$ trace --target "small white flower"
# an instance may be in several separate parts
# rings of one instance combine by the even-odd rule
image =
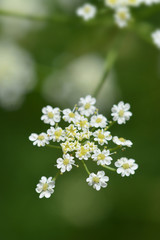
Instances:
[[[105,172],[103,171],[98,171],[97,174],[93,173],[92,172],[86,180],[87,181],[89,186],[94,186],[92,187],[98,191],[102,188],[100,187],[104,188],[107,187],[107,183],[105,183],[109,181],[109,177],[107,176],[105,176]]]
[[[74,143],[72,142],[67,141],[65,142],[60,144],[62,148],[62,151],[65,153],[70,152],[74,150]]]
[[[93,151],[97,150],[98,146],[93,142],[89,141],[86,143],[89,147],[89,151],[91,152],[95,152]]]
[[[72,165],[75,165],[74,157],[73,157],[68,154],[65,154],[64,153],[63,158],[58,158],[57,161],[57,165],[56,165],[58,169],[61,169],[59,170],[63,173],[66,171],[70,171],[72,169]]]
[[[155,45],[159,48],[160,48],[160,30],[157,30],[153,32],[151,36],[152,36],[152,39]]]
[[[140,5],[142,1],[140,0],[127,0],[126,3],[129,7],[130,6],[136,7]]]
[[[54,123],[56,123],[60,122],[61,118],[60,113],[60,109],[58,108],[52,108],[51,106],[47,106],[43,108],[42,109],[42,113],[45,115],[42,115],[41,120],[45,122],[44,123],[52,125],[52,126],[56,124]]]
[[[107,120],[106,117],[105,117],[101,114],[97,115],[95,115],[91,117],[90,125],[93,127],[99,128],[97,127],[105,128],[107,124]]]
[[[40,193],[40,194],[39,198],[43,198],[44,197],[49,198],[54,191],[53,187],[54,189],[55,187],[55,181],[52,180],[52,177],[49,177],[47,180],[47,178],[43,176],[37,185],[36,192],[39,193]]]
[[[80,98],[79,105],[80,106],[78,110],[79,110],[81,115],[84,115],[88,117],[93,114],[94,114],[94,113],[96,109],[97,108],[93,105],[96,103],[96,99],[91,97],[89,94],[88,96],[87,96],[84,98]]]
[[[81,116],[77,122],[75,124],[78,128],[78,130],[84,130],[82,131],[89,129],[89,124],[88,119],[83,116]]]
[[[136,172],[135,171],[138,167],[138,165],[136,164],[134,159],[128,159],[124,157],[123,157],[119,159],[115,162],[115,166],[118,168],[117,171],[118,174],[121,174],[122,177],[127,176],[129,176],[131,173],[132,175]]]
[[[77,150],[76,154],[76,158],[80,159],[78,160],[84,160],[82,159],[87,160],[88,160],[88,159],[90,156],[90,150],[88,145],[86,143],[83,147],[82,144],[78,150]]]
[[[76,139],[77,137],[78,141],[82,141],[84,139],[89,139],[92,134],[92,131],[91,133],[88,129],[87,131],[80,132],[76,134]]]
[[[105,0],[104,3],[105,1],[105,5],[109,7],[114,9],[118,7],[120,4],[120,0]]]
[[[56,128],[52,127],[51,128],[47,130],[47,134],[48,134],[50,140],[53,140],[53,142],[58,141],[56,142],[65,141],[65,133],[63,129],[59,127]]]
[[[49,139],[46,133],[42,133],[38,135],[39,134],[33,133],[29,136],[29,140],[32,141],[33,141],[33,145],[37,145],[38,147],[42,147],[46,145],[47,144],[49,144]]]
[[[110,110],[112,111],[111,115],[113,116],[113,120],[118,122],[118,124],[125,124],[127,120],[128,121],[132,115],[133,114],[129,111],[128,111],[130,108],[130,104],[126,103],[125,105],[123,101],[122,101],[117,104],[119,105],[113,105],[112,109]]]
[[[131,16],[128,8],[126,7],[122,7],[124,6],[120,7],[117,8],[114,16],[116,24],[121,28],[126,27],[128,24],[129,19],[130,21]]]
[[[95,6],[88,3],[85,4],[81,7],[78,8],[76,12],[77,15],[81,17],[86,21],[95,17],[97,10]]]
[[[112,137],[109,131],[105,131],[102,129],[103,130],[98,130],[93,133],[94,138],[95,137],[94,139],[96,142],[97,140],[100,145],[107,144],[108,144],[108,141],[112,139]]]
[[[92,159],[95,161],[97,161],[97,165],[110,165],[112,160],[113,160],[111,156],[110,157],[110,152],[109,150],[105,150],[105,148],[102,152],[100,149],[97,149],[92,156]]]
[[[114,138],[113,136],[113,142],[118,145],[130,147],[134,144],[129,140],[127,140],[121,137],[122,138],[118,138],[116,135]]]
[[[69,126],[65,128],[66,130],[66,134],[68,138],[72,137],[70,138],[74,137],[73,138],[76,136],[77,132],[77,130],[73,124],[70,124]]]
[[[69,109],[64,109],[63,112],[64,116],[63,117],[64,121],[71,123],[71,122],[75,123],[77,120],[78,122],[78,120],[80,116],[78,113],[79,112],[74,112]]]

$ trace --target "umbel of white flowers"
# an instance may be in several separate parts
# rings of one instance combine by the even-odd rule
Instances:
[[[134,159],[128,159],[124,157],[114,160],[112,155],[116,153],[117,150],[124,150],[125,147],[132,147],[132,142],[122,137],[113,136],[109,130],[113,124],[118,123],[119,125],[124,124],[129,120],[132,115],[129,104],[122,101],[112,107],[111,111],[112,121],[108,121],[108,119],[98,112],[100,111],[95,107],[96,99],[89,95],[84,98],[80,98],[78,105],[75,105],[73,109],[66,108],[68,109],[61,110],[58,108],[52,108],[51,106],[47,106],[42,109],[42,114],[41,119],[45,124],[49,124],[50,128],[45,133],[43,132],[39,134],[32,133],[29,138],[33,143],[39,147],[49,147],[62,150],[63,154],[56,161],[55,167],[57,167],[58,171],[55,177],[51,177],[47,178],[43,176],[37,185],[36,192],[40,194],[40,198],[44,197],[49,198],[54,191],[55,186],[55,182],[58,176],[70,171],[75,167],[78,167],[81,163],[88,175],[86,181],[90,187],[91,186],[98,191],[102,188],[107,187],[107,182],[109,181],[109,177],[104,174],[106,173],[102,170],[96,173],[90,172],[87,166],[87,162],[91,161],[97,164],[97,168],[114,171],[121,175],[122,177],[132,175],[138,167]],[[114,163],[116,168],[109,166]],[[66,125],[62,129],[62,125]]]
[[[131,16],[130,9],[132,7],[138,7],[143,4],[149,6],[153,4],[155,4],[160,3],[160,0],[104,0],[104,4],[107,8],[111,8],[114,12],[114,20],[116,24],[119,28],[123,28],[127,26],[129,21],[131,20]],[[86,21],[87,21],[95,17],[97,10],[96,6],[93,5],[89,3],[86,3],[80,7],[76,10],[76,14],[80,17],[81,17]]]

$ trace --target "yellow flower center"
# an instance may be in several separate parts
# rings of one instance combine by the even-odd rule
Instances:
[[[128,2],[132,4],[133,3],[137,3],[137,0],[128,0]]]
[[[54,115],[52,112],[48,112],[48,117],[52,119]]]
[[[44,141],[45,137],[41,135],[39,135],[38,138],[38,140],[42,141],[43,139]]]
[[[55,131],[55,133],[54,133],[57,140],[62,134],[62,129]]]
[[[131,166],[127,163],[125,163],[121,166],[125,169],[129,169],[130,167]]]
[[[79,124],[82,128],[83,127],[86,125],[87,121],[88,120],[82,120],[84,121],[80,121]]]
[[[122,142],[123,142],[127,141],[123,138],[120,138],[118,139]]]
[[[91,9],[89,8],[91,7],[86,6],[84,9],[85,14],[86,13],[89,13]]]
[[[93,177],[93,180],[95,183],[99,183],[99,178],[97,177]]]
[[[97,118],[96,121],[96,123],[98,123],[102,122],[102,119],[101,118]]]
[[[76,130],[72,125],[71,127],[66,129],[74,136],[76,135],[75,129]]]
[[[118,15],[121,20],[126,20],[126,13],[124,12],[119,12]],[[123,110],[122,109],[122,111],[123,111]]]
[[[88,151],[88,149],[85,149],[82,145],[79,155],[80,157],[86,155]]]
[[[63,162],[64,165],[68,165],[69,163],[69,159],[64,159]]]
[[[124,110],[120,110],[118,114],[119,114],[119,117],[123,117],[124,113]]]
[[[100,160],[104,160],[105,159],[105,155],[101,153],[101,154],[98,155],[97,159]]]
[[[76,117],[75,116],[75,115],[72,111],[70,114],[69,112],[69,117],[72,118]]]
[[[86,110],[90,108],[91,104],[90,103],[86,103],[84,107]]]
[[[117,0],[108,0],[108,3],[113,4],[117,3]]]
[[[43,186],[42,190],[45,191],[48,189],[48,183],[44,183]]]
[[[99,133],[98,136],[99,139],[103,140],[105,137],[105,135],[101,133]]]

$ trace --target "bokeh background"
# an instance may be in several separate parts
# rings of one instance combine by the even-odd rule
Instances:
[[[133,14],[135,21],[134,27],[119,31],[112,21],[112,11],[99,16],[91,22],[85,23],[75,16],[75,9],[85,1],[61,0],[54,1],[48,0],[0,0],[0,9],[28,14],[44,16],[53,16],[53,21],[34,21],[21,18],[0,15],[0,129],[1,143],[0,147],[1,165],[1,189],[0,200],[1,210],[0,239],[5,240],[78,239],[160,239],[160,159],[159,155],[160,133],[159,123],[160,119],[160,52],[154,45],[150,44],[150,29],[156,29],[160,26],[160,6],[144,7],[134,9]],[[57,170],[54,166],[56,159],[62,154],[57,150],[34,147],[27,137],[33,132],[39,133],[47,130],[48,126],[40,121],[41,109],[48,104],[62,108],[73,107],[80,97],[93,93],[101,78],[104,67],[105,57],[113,42],[120,35],[122,39],[118,59],[103,88],[99,93],[97,99],[97,104],[101,112],[110,118],[110,110],[113,104],[121,100],[131,103],[133,116],[125,126],[113,126],[111,134],[125,137],[133,141],[134,145],[124,153],[126,157],[131,157],[137,160],[139,168],[133,177],[122,178],[114,173],[105,171],[110,178],[109,186],[98,193],[85,183],[86,173],[83,168],[75,169],[69,174],[65,174],[57,180],[55,192],[50,199],[39,199],[35,187],[41,176],[54,176]],[[102,8],[102,1],[89,1],[98,5]],[[146,23],[152,24],[151,28]],[[95,169],[91,164],[90,168]]]

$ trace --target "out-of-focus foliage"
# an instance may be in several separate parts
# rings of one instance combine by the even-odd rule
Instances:
[[[75,16],[75,8],[86,1],[70,1],[59,0],[55,1],[43,1],[45,9],[49,9],[45,14],[58,16],[63,16],[63,20],[59,17],[53,22],[38,22],[40,27],[36,28],[37,22],[17,18],[18,26],[24,21],[28,23],[27,32],[22,36],[8,35],[3,24],[8,17],[0,16],[0,23],[1,37],[5,37],[17,44],[21,48],[28,52],[35,64],[37,84],[32,92],[28,94],[21,108],[16,111],[10,112],[0,108],[1,163],[1,227],[0,236],[2,240],[55,239],[98,239],[102,238],[117,239],[159,239],[160,209],[160,184],[159,138],[160,134],[159,123],[160,114],[159,109],[160,96],[159,92],[160,84],[160,54],[157,48],[149,43],[148,25],[144,24],[146,21],[151,24],[153,29],[160,27],[160,6],[156,5],[149,8],[134,9],[133,14],[136,24],[133,28],[120,30],[112,23],[112,13],[101,14],[93,21],[85,23]],[[57,180],[56,194],[52,198],[39,200],[35,190],[35,186],[42,175],[51,176],[55,174],[53,166],[60,153],[55,150],[35,147],[29,142],[28,137],[33,130],[37,132],[46,131],[44,124],[40,122],[41,108],[48,104],[62,108],[66,106],[66,102],[72,105],[82,96],[92,93],[102,74],[105,57],[113,42],[120,35],[121,41],[118,59],[114,68],[97,100],[99,109],[107,116],[113,103],[117,103],[121,99],[131,104],[133,116],[129,123],[116,129],[113,127],[112,132],[124,137],[131,139],[134,143],[133,147],[126,152],[127,157],[132,156],[140,166],[135,176],[126,179],[116,175],[112,178],[114,173],[108,172],[112,184],[100,192],[96,192],[85,183],[86,174],[82,168],[74,169],[69,175],[65,174]],[[53,96],[50,88],[47,95],[46,87],[48,79],[52,80]],[[91,2],[102,8],[102,1],[95,0]],[[7,22],[7,28],[12,30],[12,20],[10,26]],[[85,77],[84,70],[88,77],[88,85]],[[84,80],[84,95],[82,90],[83,84]],[[80,66],[84,60],[85,64]]]

